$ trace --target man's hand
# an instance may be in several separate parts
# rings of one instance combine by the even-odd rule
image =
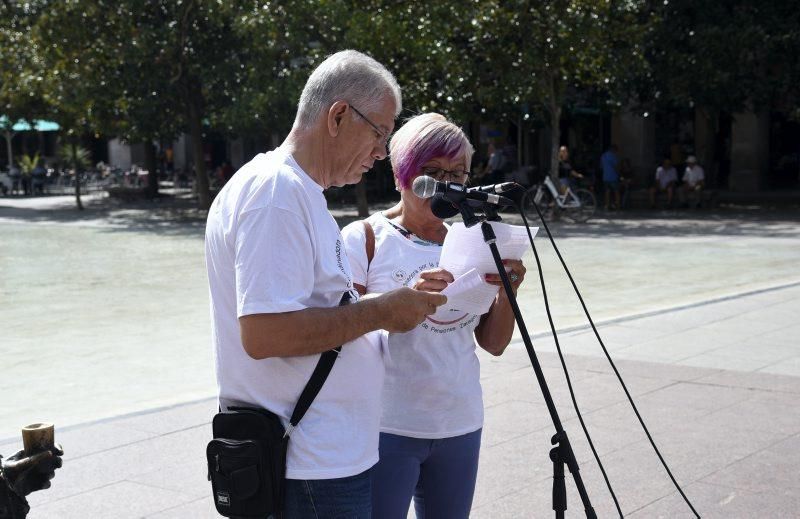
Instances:
[[[50,488],[50,480],[55,476],[55,470],[62,466],[63,450],[60,445],[56,445],[50,450],[41,452],[28,457],[22,450],[2,462],[3,474],[9,486],[18,496],[23,497],[35,491]]]
[[[453,282],[454,278],[452,274],[446,270],[441,268],[436,268],[422,271],[419,276],[413,287],[416,290],[420,290],[434,292],[441,292],[448,284]]]
[[[435,313],[437,307],[445,303],[448,299],[441,294],[404,287],[381,295],[375,299],[380,301],[383,315],[384,329],[390,332],[400,333],[409,331],[415,327],[424,320],[426,316]]]

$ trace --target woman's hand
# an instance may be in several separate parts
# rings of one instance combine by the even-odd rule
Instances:
[[[435,292],[439,292],[446,288],[448,284],[454,281],[453,275],[447,270],[440,268],[435,268],[433,269],[425,270],[421,272],[419,277],[413,286],[414,289]]]
[[[511,285],[514,293],[516,294],[518,288],[524,280],[526,269],[521,260],[502,260],[503,263],[506,267]],[[499,274],[488,273],[483,276],[486,282],[492,285],[502,287],[502,281]],[[502,295],[505,292],[501,291]]]

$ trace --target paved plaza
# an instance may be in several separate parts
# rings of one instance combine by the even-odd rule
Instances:
[[[9,453],[19,446],[13,430],[21,423],[53,418],[67,455],[51,489],[31,496],[31,518],[43,517],[214,517],[203,454],[215,408],[207,331],[207,304],[202,268],[202,225],[190,214],[170,214],[121,208],[109,211],[101,203],[79,217],[51,199],[47,208],[0,200],[0,237],[11,246],[0,248],[0,263],[4,276],[0,292],[5,302],[3,349],[23,375],[0,381],[4,395],[13,394],[15,384],[40,384],[42,393],[32,401],[14,402],[0,424],[0,452]],[[752,213],[745,209],[704,214],[662,213],[602,219],[583,227],[556,225],[553,231],[599,327],[600,333],[673,473],[703,517],[794,517],[800,507],[800,414],[795,403],[800,395],[800,274],[800,237],[796,213]],[[540,231],[538,241],[560,341],[580,408],[626,517],[692,517],[647,443],[607,361],[595,341]],[[472,516],[490,518],[549,517],[552,467],[547,455],[553,429],[524,348],[517,340],[501,358],[480,354],[486,414],[480,469]],[[536,349],[599,517],[616,517],[614,506],[573,411],[551,334],[547,330],[533,259],[526,260],[530,275],[520,296]],[[568,477],[569,517],[584,516],[572,480]],[[48,271],[36,263],[43,260],[64,267]],[[19,307],[40,303],[38,312]],[[115,258],[130,268],[110,265]],[[122,276],[112,291],[105,286]],[[354,217],[340,211],[341,222]]]

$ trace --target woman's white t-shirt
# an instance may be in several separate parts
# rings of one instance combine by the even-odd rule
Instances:
[[[445,321],[434,321],[429,317],[410,332],[388,334],[388,354],[386,358],[386,371],[382,395],[381,431],[416,438],[445,438],[466,434],[481,429],[483,422],[483,408],[479,361],[475,352],[474,328],[479,324],[480,316],[463,312],[453,312],[453,316]],[[382,214],[374,214],[367,220],[372,226],[375,236],[375,254],[367,269],[366,238],[363,222],[355,222],[344,228],[342,232],[355,283],[366,287],[368,293],[382,293],[405,286],[412,287],[422,270],[438,267],[441,247],[416,243],[402,235]]]
[[[352,277],[338,226],[328,210],[322,187],[307,175],[289,154],[280,149],[258,155],[239,170],[218,194],[209,212],[205,245],[211,304],[213,344],[220,405],[247,404],[261,406],[280,416],[286,425],[300,394],[318,361],[319,355],[255,360],[246,353],[241,342],[238,316],[263,313],[278,313],[337,306],[344,292],[353,292]],[[287,457],[287,477],[291,479],[322,479],[348,477],[360,473],[377,463],[380,413],[380,397],[384,368],[380,332],[373,332],[344,345],[327,380],[305,416],[291,435]]]

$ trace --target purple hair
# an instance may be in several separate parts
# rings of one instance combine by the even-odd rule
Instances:
[[[410,118],[392,137],[390,145],[390,157],[393,170],[401,189],[406,189],[410,187],[411,179],[418,175],[423,165],[432,159],[440,157],[445,157],[452,159],[463,156],[467,165],[470,164],[474,150],[464,132],[457,126],[438,113],[427,113]]]

